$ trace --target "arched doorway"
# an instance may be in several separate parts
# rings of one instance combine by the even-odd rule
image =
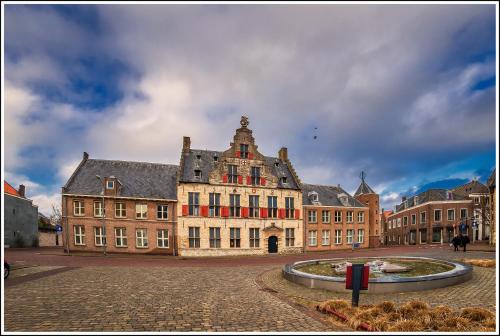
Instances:
[[[277,253],[278,251],[278,239],[277,237],[273,235],[268,238],[268,252],[271,253]]]

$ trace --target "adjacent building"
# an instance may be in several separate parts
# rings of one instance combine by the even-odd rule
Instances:
[[[490,226],[490,243],[494,245],[496,244],[496,188],[496,168],[495,168],[488,179],[487,184],[489,190],[490,200],[491,216],[490,214],[491,219]]]
[[[380,247],[380,238],[381,226],[379,218],[379,195],[367,184],[365,180],[365,175],[363,171],[361,174],[361,183],[354,195],[357,200],[366,205],[369,209],[368,217],[369,247]]]
[[[26,190],[24,185],[20,185],[18,190],[17,190],[4,180],[4,230],[3,234],[4,238],[4,243],[6,247],[21,247],[37,245],[38,235],[38,207],[32,203],[33,201],[25,197]]]
[[[84,152],[83,159],[62,190],[62,213],[64,245],[66,250],[73,251],[113,252],[175,254],[176,249],[175,229],[177,214],[176,182],[178,166],[165,164],[91,159]]]

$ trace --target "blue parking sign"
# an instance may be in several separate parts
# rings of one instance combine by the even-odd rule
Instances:
[[[60,225],[56,225],[56,232],[60,233],[61,231],[62,233],[62,226]]]

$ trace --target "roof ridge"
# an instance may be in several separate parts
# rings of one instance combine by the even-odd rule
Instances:
[[[179,167],[179,165],[172,164],[168,163],[148,162],[144,161],[136,161],[118,160],[99,159],[88,159],[88,161],[94,161],[109,162],[128,163],[137,163],[148,164],[159,165],[168,166]]]

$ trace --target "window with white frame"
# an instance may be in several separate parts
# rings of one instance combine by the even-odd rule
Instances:
[[[148,246],[148,242],[147,229],[136,229],[136,247],[139,248],[147,248]]]
[[[331,219],[331,214],[329,210],[322,210],[322,222],[325,223],[330,223]]]
[[[408,224],[408,218],[409,217],[405,216],[403,218],[403,226],[407,226]]]
[[[81,225],[77,225],[75,226],[74,227],[74,231],[75,245],[85,245],[85,227]]]
[[[98,246],[102,246],[106,245],[106,235],[105,231],[103,227],[94,227],[95,245]]]
[[[197,192],[189,192],[188,195],[188,204],[189,216],[198,216],[200,215],[199,212],[200,207],[199,202],[199,193]]]
[[[200,227],[190,227],[188,228],[189,232],[189,248],[200,248]]]
[[[317,211],[315,210],[309,210],[308,213],[308,222],[311,223],[316,223],[317,221]]]
[[[317,232],[316,230],[312,230],[308,232],[309,234],[309,246],[316,246],[317,244]]]
[[[363,243],[364,241],[364,229],[358,229],[358,243]]]
[[[220,228],[218,227],[210,227],[209,230],[209,244],[210,248],[220,248],[221,246],[221,239]]]
[[[240,242],[241,241],[240,236],[240,228],[230,228],[230,247],[233,248],[239,248],[241,247]]]
[[[450,222],[451,221],[455,220],[455,210],[453,209],[448,209],[447,212],[447,218]]]
[[[351,244],[353,243],[353,239],[354,231],[353,229],[347,229],[346,236],[346,240],[347,244]]]
[[[342,212],[338,210],[336,210],[334,214],[334,217],[335,223],[340,223],[342,220]]]
[[[420,223],[423,224],[421,223],[426,223],[426,212],[424,211],[425,212],[420,212]]]
[[[285,238],[286,238],[285,242],[287,247],[290,246],[294,246],[294,228],[286,228],[285,231]]]
[[[139,219],[147,219],[147,204],[136,204],[136,218]]]
[[[160,219],[167,220],[168,218],[168,205],[163,204],[159,204],[158,206],[157,204],[157,218]]]
[[[346,214],[346,222],[348,223],[352,223],[353,221],[353,211],[347,211]]]
[[[462,208],[461,210],[460,208],[460,218],[463,219],[467,218],[467,210],[466,208]]]
[[[330,230],[322,230],[322,245],[330,245]]]
[[[73,203],[74,209],[74,215],[77,216],[84,216],[84,202],[79,200],[75,200]]]
[[[160,229],[158,230],[157,231],[157,244],[158,248],[168,248],[169,246],[169,237],[168,230],[166,229]]]
[[[115,239],[116,247],[127,247],[127,237],[126,228],[115,228]]]
[[[398,218],[397,221],[397,227],[401,227],[401,218]]]
[[[104,211],[102,201],[94,201],[94,217],[102,217]]]
[[[252,247],[256,247],[256,248],[260,246],[260,229],[258,228],[250,228],[249,231],[249,246]]]
[[[107,189],[114,189],[114,181],[107,181],[106,186]]]
[[[338,245],[342,244],[342,230],[335,230],[335,244]]]
[[[416,224],[416,214],[411,214],[411,224],[414,225]]]
[[[115,203],[115,217],[120,218],[125,218],[126,216],[126,208],[125,203],[120,202],[116,202],[118,203]]]
[[[358,213],[358,223],[364,223],[365,221],[365,213],[361,211],[359,212]]]
[[[441,221],[442,217],[442,210],[440,209],[435,209],[434,212],[434,221],[437,222]]]

